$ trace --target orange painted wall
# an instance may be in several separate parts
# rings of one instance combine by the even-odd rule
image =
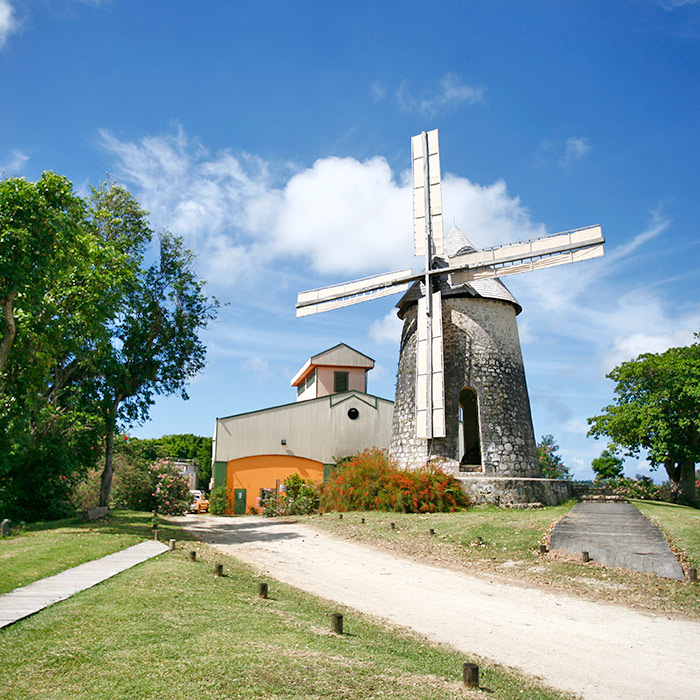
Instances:
[[[275,488],[277,479],[283,482],[285,478],[296,472],[303,478],[319,483],[323,481],[324,464],[314,460],[288,455],[257,455],[229,461],[227,465],[226,478],[227,489],[231,491],[231,497],[234,489],[246,489],[246,511],[255,506],[261,488]]]

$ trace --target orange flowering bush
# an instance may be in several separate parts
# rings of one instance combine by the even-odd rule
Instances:
[[[428,466],[415,470],[403,470],[390,463],[385,453],[378,449],[374,448],[340,461],[333,470],[331,476],[322,487],[320,504],[321,510],[330,511],[374,510],[413,513],[453,512],[469,505],[467,497],[454,477],[433,466]]]

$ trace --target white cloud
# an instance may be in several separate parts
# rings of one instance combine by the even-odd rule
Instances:
[[[568,137],[565,143],[565,151],[559,165],[565,166],[582,159],[591,149],[590,143],[587,138],[579,137]]]
[[[29,160],[29,156],[19,151],[15,150],[10,155],[9,160],[5,163],[0,163],[0,173],[6,176],[16,176],[20,174],[25,163]]]
[[[454,73],[447,73],[440,79],[437,90],[426,91],[421,97],[417,97],[410,91],[408,81],[403,81],[396,92],[396,96],[400,109],[405,112],[416,112],[425,116],[433,117],[461,104],[483,104],[485,88],[481,87],[475,87],[464,83],[461,77]]]
[[[250,357],[242,363],[242,368],[247,371],[261,377],[266,377],[270,375],[270,362],[265,358],[257,355]]]
[[[572,166],[576,162],[581,160],[588,155],[592,148],[589,139],[584,137],[568,137],[563,145],[551,139],[546,139],[540,142],[536,149],[533,163],[536,168],[540,169],[556,163],[562,168],[566,168]]]
[[[369,332],[370,337],[374,342],[379,344],[398,345],[401,335],[403,323],[397,316],[396,309],[392,309],[390,312],[380,319],[372,322]]]
[[[675,9],[683,6],[695,4],[700,1],[700,0],[661,0],[657,3],[666,11],[671,11]]]
[[[0,48],[4,47],[9,36],[18,30],[19,24],[13,7],[9,0],[0,0]]]
[[[370,87],[370,93],[373,103],[376,104],[384,98],[386,94],[386,89],[384,85],[379,81],[374,80]]]
[[[103,148],[117,160],[112,170],[120,181],[133,188],[156,227],[165,227],[182,236],[200,255],[210,280],[222,283],[231,282],[275,260],[304,257],[318,273],[337,275],[359,275],[413,265],[411,187],[408,173],[396,175],[383,157],[376,156],[362,162],[352,158],[324,158],[289,177],[288,169],[278,172],[270,165],[250,155],[235,156],[227,151],[213,154],[178,129],[172,135],[142,138],[139,142],[123,142],[108,132],[101,132]],[[544,226],[533,223],[517,197],[510,196],[503,180],[486,187],[447,173],[444,178],[445,221],[455,220],[479,246],[545,234]]]

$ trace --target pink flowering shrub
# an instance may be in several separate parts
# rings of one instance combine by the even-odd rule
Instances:
[[[168,459],[159,459],[148,467],[153,489],[152,495],[153,501],[153,509],[162,514],[179,515],[187,511],[191,498],[187,480]]]

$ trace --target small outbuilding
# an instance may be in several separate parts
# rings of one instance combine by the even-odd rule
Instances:
[[[391,437],[393,402],[367,393],[367,374],[374,366],[374,360],[343,343],[310,357],[292,379],[290,385],[296,389],[296,402],[217,419],[213,439],[213,488],[224,484],[231,494],[234,514],[244,514],[255,508],[263,489],[277,489],[284,479],[294,473],[319,483],[323,480],[337,459],[373,447],[388,449]]]

